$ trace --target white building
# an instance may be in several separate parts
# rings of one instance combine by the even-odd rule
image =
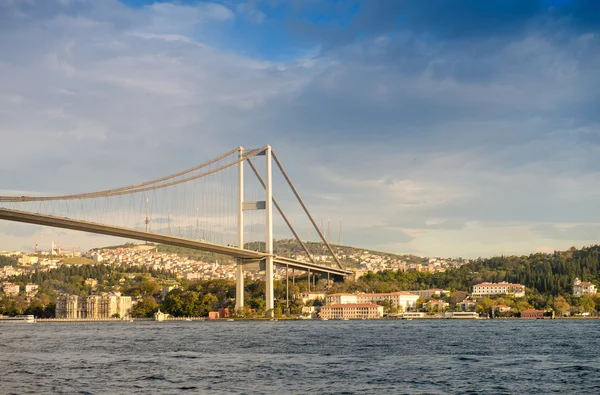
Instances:
[[[383,317],[383,306],[375,304],[332,304],[328,305],[322,306],[320,310],[320,317],[324,319],[377,319]]]
[[[326,305],[337,304],[374,304],[378,302],[382,302],[387,300],[391,301],[392,306],[400,308],[404,311],[414,310],[416,307],[416,303],[420,296],[407,292],[393,292],[391,293],[373,293],[351,294],[346,294],[342,293],[338,294],[327,295],[326,300]]]
[[[334,294],[326,295],[326,305],[341,304],[356,304],[357,302],[357,294],[339,293],[338,294]]]
[[[516,297],[521,297],[525,296],[525,286],[518,284],[514,284],[506,282],[494,283],[489,283],[485,282],[473,286],[472,296],[482,296],[501,295],[503,294],[508,295],[512,295]]]
[[[3,288],[4,293],[8,296],[16,296],[19,294],[20,288],[18,284],[6,283],[4,283]]]
[[[25,291],[28,295],[37,293],[39,286],[35,284],[26,284],[25,287]]]
[[[323,292],[316,292],[310,291],[312,292],[304,292],[298,295],[297,295],[296,299],[298,299],[302,300],[302,303],[305,303],[309,301],[316,300],[325,300],[326,296],[327,295]]]
[[[582,295],[589,294],[596,294],[596,286],[593,284],[589,282],[583,282],[581,281],[577,278],[575,278],[573,285],[573,295],[577,297],[584,296]]]

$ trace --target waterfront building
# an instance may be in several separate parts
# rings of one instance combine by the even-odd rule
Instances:
[[[392,306],[400,308],[404,311],[416,310],[416,303],[420,296],[407,292],[393,292],[391,293],[363,293],[355,294],[343,293],[326,295],[326,305],[337,304],[371,304],[379,302],[383,302],[387,300],[391,301]]]
[[[322,306],[320,312],[320,317],[323,319],[377,319],[383,317],[383,306],[370,303],[364,304],[334,304]]]
[[[132,300],[130,296],[123,296],[115,294],[107,295],[91,295],[86,297],[82,297],[74,295],[62,295],[57,298],[55,313],[56,318],[77,319],[97,319],[117,317],[122,318],[128,317],[130,313],[132,305]]]
[[[540,319],[544,318],[544,311],[542,310],[528,309],[521,312],[521,318],[524,319]]]
[[[511,295],[517,297],[521,297],[525,296],[525,286],[518,284],[514,284],[506,282],[494,283],[489,283],[485,282],[473,286],[473,290],[472,295],[477,296],[506,295]]]
[[[588,294],[596,294],[596,286],[593,284],[589,282],[583,282],[581,281],[577,278],[575,278],[573,285],[573,295],[577,297],[579,297]]]

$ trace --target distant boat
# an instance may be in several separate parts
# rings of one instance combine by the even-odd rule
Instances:
[[[231,321],[230,322],[234,321],[234,319],[227,319],[227,321]]]
[[[185,318],[185,321],[192,321],[192,319],[188,317],[189,318]]]
[[[35,323],[36,321],[35,316],[33,315],[16,315],[18,316],[10,317],[4,316],[0,316],[0,322],[5,323],[5,322],[10,323]]]

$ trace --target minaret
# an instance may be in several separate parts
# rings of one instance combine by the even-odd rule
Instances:
[[[328,222],[328,226],[327,241],[331,243],[331,221],[329,217]]]
[[[340,216],[339,226],[339,230],[338,245],[342,245],[342,219]]]

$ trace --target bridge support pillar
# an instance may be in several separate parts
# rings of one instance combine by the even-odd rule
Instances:
[[[236,313],[242,313],[244,306],[244,275],[242,262],[238,258],[236,268]]]
[[[272,208],[273,204],[272,183],[272,151],[270,146],[267,146],[265,153],[266,161],[265,210],[265,223],[266,233],[265,235],[266,253],[270,255],[266,258],[266,274],[265,278],[266,284],[265,294],[267,315],[273,317],[274,313],[274,292],[273,251],[273,231]]]
[[[274,272],[273,257],[272,256],[265,258],[265,270],[266,274],[265,277],[266,287],[265,291],[266,307],[267,315],[271,317],[274,315]]]
[[[238,221],[237,240],[238,247],[243,250],[244,246],[244,213],[243,209],[244,191],[244,163],[242,160],[238,165],[238,212],[237,216]],[[243,267],[241,259],[237,259],[236,274],[236,313],[242,313],[244,306],[244,278]],[[243,157],[243,147],[238,147],[238,154],[239,158]]]

